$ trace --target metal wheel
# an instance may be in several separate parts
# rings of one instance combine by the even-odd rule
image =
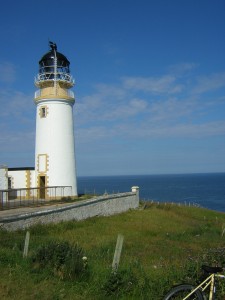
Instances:
[[[164,300],[183,300],[194,288],[194,286],[186,284],[181,285],[177,286],[170,290],[164,298]],[[187,298],[185,299],[190,300],[204,300],[204,297],[201,291],[199,290],[197,290],[191,295]]]

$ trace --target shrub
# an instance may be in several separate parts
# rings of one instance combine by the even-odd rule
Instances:
[[[32,260],[36,268],[49,268],[54,274],[58,276],[62,279],[67,278],[71,279],[78,278],[82,276],[87,274],[87,259],[84,255],[83,249],[77,245],[71,245],[67,242],[56,242],[54,241],[49,243],[38,248],[35,254],[33,255]]]
[[[118,296],[132,292],[137,281],[137,280],[132,271],[130,270],[125,270],[115,273],[114,272],[110,273],[105,282],[103,286],[103,291],[106,296]]]

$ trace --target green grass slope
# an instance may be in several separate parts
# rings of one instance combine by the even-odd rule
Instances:
[[[118,299],[161,299],[171,286],[183,282],[195,283],[201,272],[201,264],[222,265],[225,261],[225,214],[200,208],[179,206],[167,204],[155,204],[147,203],[136,210],[131,210],[126,213],[108,217],[98,217],[78,222],[63,222],[57,225],[37,226],[30,228],[30,239],[28,257],[24,260],[23,252],[26,231],[10,232],[0,231],[0,299]],[[117,274],[112,274],[112,263],[118,234],[122,234],[124,238],[123,247]],[[225,286],[223,282],[219,287],[220,293],[218,299],[225,299]],[[83,256],[87,257],[87,261],[82,261],[83,265],[79,262],[79,268],[75,269],[78,262]]]

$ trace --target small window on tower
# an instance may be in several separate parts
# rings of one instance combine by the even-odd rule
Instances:
[[[42,118],[46,118],[47,114],[47,110],[45,106],[44,106],[40,108],[40,117]]]
[[[47,108],[43,107],[41,109],[41,117],[44,118],[46,117],[46,109]]]

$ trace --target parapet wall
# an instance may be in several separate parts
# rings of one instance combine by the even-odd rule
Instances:
[[[132,192],[117,194],[110,195],[106,195],[94,198],[87,200],[80,201],[75,203],[55,205],[50,207],[45,207],[29,209],[25,212],[18,214],[18,212],[7,216],[1,216],[0,212],[0,227],[9,231],[12,231],[21,229],[25,229],[37,224],[41,224],[56,223],[63,221],[75,220],[77,221],[86,219],[91,217],[100,216],[107,216],[121,213],[129,210],[130,209],[136,209],[139,205],[139,192],[136,186],[137,190],[132,188]]]

